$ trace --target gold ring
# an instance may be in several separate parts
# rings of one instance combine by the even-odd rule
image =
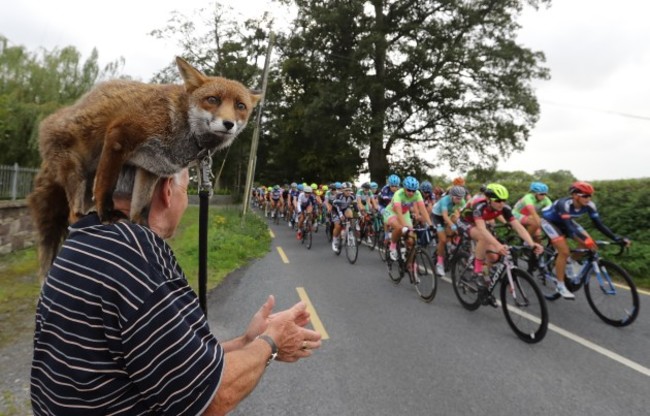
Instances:
[[[306,350],[307,348],[307,341],[303,341],[302,347],[301,348],[302,350]]]

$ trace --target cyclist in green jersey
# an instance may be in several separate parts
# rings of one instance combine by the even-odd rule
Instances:
[[[404,226],[411,230],[413,227],[409,211],[411,207],[418,211],[421,219],[428,224],[430,228],[433,228],[433,223],[425,207],[422,196],[419,190],[419,182],[413,177],[407,176],[402,183],[403,187],[395,192],[391,201],[384,211],[384,223],[393,228],[392,229],[390,248],[390,256],[392,260],[397,260],[398,256],[397,249],[397,243],[402,234]]]
[[[540,211],[546,207],[552,205],[552,201],[547,195],[549,189],[547,185],[541,182],[532,182],[529,189],[529,192],[516,202],[513,208],[513,214],[526,228],[536,242],[540,242],[542,237]]]

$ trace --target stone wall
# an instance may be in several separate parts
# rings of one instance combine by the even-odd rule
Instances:
[[[19,200],[15,201],[0,201],[0,254],[5,254],[34,245],[36,238],[36,232],[25,200]]]

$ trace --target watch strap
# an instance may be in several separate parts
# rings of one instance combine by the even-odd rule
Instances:
[[[271,348],[271,354],[268,360],[267,361],[266,366],[268,366],[271,362],[273,360],[277,357],[278,353],[278,348],[276,344],[271,336],[264,334],[260,334],[257,338],[263,340],[268,343]]]

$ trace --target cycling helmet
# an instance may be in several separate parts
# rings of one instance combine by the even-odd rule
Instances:
[[[298,191],[303,191],[304,187],[303,184],[298,184],[297,187]]]
[[[292,182],[291,184],[291,188],[295,188],[297,187],[297,183],[296,182]]]
[[[330,188],[326,185],[323,185],[322,188],[323,191],[328,191],[329,189]]]
[[[337,181],[334,185],[335,189],[337,189],[337,190],[342,188],[342,183]]]
[[[408,190],[412,191],[416,191],[419,187],[419,183],[417,179],[411,176],[407,176],[404,180],[403,183],[403,187]]]
[[[492,199],[496,199],[507,200],[509,196],[508,190],[502,185],[495,183],[491,183],[486,186],[485,194],[488,198]]]
[[[423,181],[420,186],[420,189],[422,192],[431,193],[433,192],[433,188],[432,184],[428,181]]]
[[[275,185],[274,184],[273,189],[277,191],[278,189],[279,191],[280,187],[279,185]]]
[[[572,184],[569,189],[569,194],[580,193],[588,194],[590,195],[594,193],[594,189],[592,185],[586,182],[578,181]]]
[[[460,177],[457,177],[453,179],[452,184],[454,186],[461,186],[465,185],[465,182],[464,178]]]
[[[548,193],[549,189],[547,185],[541,182],[532,182],[530,185],[530,191],[534,193]]]
[[[316,183],[312,183],[310,186],[312,189],[313,190],[318,188],[318,185]]]
[[[460,186],[453,186],[450,190],[449,192],[450,196],[454,197],[458,197],[462,198],[465,197],[466,191],[464,187]]]
[[[304,186],[303,188],[303,192],[306,193],[312,193],[312,187],[310,186]]]
[[[370,189],[371,187],[370,183],[366,182],[365,182],[360,186],[364,189]]]
[[[400,184],[401,180],[400,180],[399,176],[395,175],[396,174],[392,174],[388,177],[388,181],[387,181],[389,186],[400,186]]]
[[[352,191],[352,184],[349,182],[345,182],[341,185],[343,186],[343,190],[348,191]]]
[[[370,183],[371,190],[372,189],[378,189],[378,185],[377,183],[373,181],[373,182]]]

